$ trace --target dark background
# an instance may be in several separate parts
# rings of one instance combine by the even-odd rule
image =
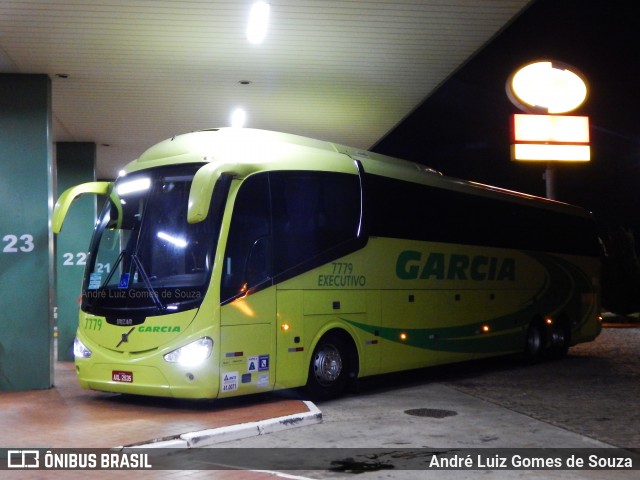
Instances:
[[[514,162],[510,161],[510,115],[521,112],[507,99],[505,88],[506,80],[515,70],[532,61],[550,59],[566,63],[578,69],[587,79],[589,92],[585,103],[571,114],[590,116],[591,162],[558,166],[557,171],[556,200],[583,206],[594,213],[611,263],[615,264],[614,273],[609,272],[609,284],[614,283],[625,299],[615,300],[611,294],[605,300],[618,311],[640,308],[640,270],[635,253],[633,234],[640,232],[640,3],[628,0],[537,0],[495,38],[445,82],[393,130],[373,147],[374,151],[422,163],[449,175],[541,196],[545,196],[544,165]],[[614,307],[622,301],[628,305]]]

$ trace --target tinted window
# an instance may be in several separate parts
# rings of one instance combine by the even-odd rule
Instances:
[[[312,172],[284,171],[270,173],[272,196],[273,218],[273,228],[275,244],[274,256],[276,272],[280,273],[292,268],[350,240],[355,239],[358,234],[361,206],[359,176],[328,172]]]
[[[250,177],[243,183],[237,195],[233,211],[232,219],[225,252],[221,286],[221,300],[225,301],[265,282],[269,281],[272,275],[271,248],[270,207],[268,175],[264,174],[259,174]]]
[[[547,210],[540,208],[392,179],[368,174],[366,178],[369,234],[376,236],[531,250],[590,255],[599,255],[599,250],[595,224],[591,219]]]
[[[228,190],[227,176],[222,176],[216,184],[210,204],[210,213],[205,221],[192,224],[187,221],[188,202],[193,176],[203,164],[186,164],[142,170],[119,178],[98,219],[90,248],[83,289],[82,306],[84,311],[109,317],[123,310],[134,311],[139,318],[149,315],[157,315],[195,308],[200,304],[208,286]]]
[[[356,242],[360,225],[361,203],[359,176],[329,172],[281,171],[251,175],[243,182],[236,197],[224,260],[221,289],[221,300],[225,302],[251,289],[260,288],[272,284],[274,279],[281,281],[339,257],[362,246]]]

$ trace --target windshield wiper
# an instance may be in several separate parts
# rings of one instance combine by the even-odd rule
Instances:
[[[145,286],[147,289],[154,304],[159,311],[164,311],[165,308],[160,299],[157,293],[151,284],[150,280],[141,262],[136,254],[132,254],[131,258],[136,266]]]

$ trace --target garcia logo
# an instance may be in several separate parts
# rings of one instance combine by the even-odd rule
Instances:
[[[515,281],[515,259],[484,256],[471,256],[459,254],[429,253],[423,259],[423,253],[416,251],[408,250],[400,253],[396,263],[396,274],[400,279],[407,280],[419,279],[454,280],[466,280],[483,281],[487,280],[510,281]]]
[[[181,326],[169,326],[165,325],[161,326],[148,326],[142,325],[137,328],[140,333],[166,333],[181,332]]]

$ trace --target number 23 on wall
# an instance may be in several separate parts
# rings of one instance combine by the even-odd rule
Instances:
[[[29,234],[15,235],[11,234],[7,234],[2,237],[3,244],[2,253],[17,253],[21,252],[28,253],[33,251],[35,247],[33,235]]]

